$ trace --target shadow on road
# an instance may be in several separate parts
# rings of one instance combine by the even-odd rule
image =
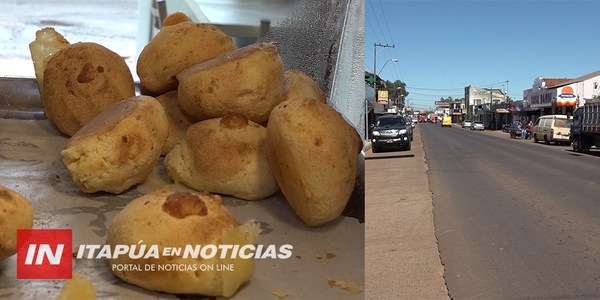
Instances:
[[[404,154],[402,155],[394,155],[376,156],[369,156],[365,157],[365,160],[371,160],[382,159],[401,158],[408,158],[416,156],[413,154]]]
[[[569,149],[565,149],[566,152],[573,156],[587,156],[600,157],[600,151],[593,151],[597,149],[595,149],[591,151],[579,153],[573,150]]]

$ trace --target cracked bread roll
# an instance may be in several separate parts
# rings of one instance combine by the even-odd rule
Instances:
[[[61,153],[65,164],[71,173],[73,180],[83,192],[88,193],[103,191],[118,194],[139,183],[143,182],[151,173],[159,157],[168,135],[168,121],[163,108],[155,98],[147,96],[137,96],[120,102],[108,108],[93,119],[70,139]]]
[[[197,121],[221,117],[228,113],[240,113],[253,122],[261,124],[267,121],[271,110],[281,101],[283,86],[283,63],[276,46],[269,43],[258,43],[226,53],[206,62],[195,65],[177,75],[179,81],[178,94],[178,101],[183,110]]]
[[[0,186],[0,262],[13,255],[17,252],[17,229],[31,229],[33,226],[33,210],[30,201],[15,191],[1,185]]]
[[[246,200],[257,200],[266,198],[276,193],[279,189],[270,170],[265,151],[266,128],[249,120],[240,114],[229,114],[223,117],[202,121],[191,126],[187,131],[185,140],[174,148],[165,158],[165,164],[168,170],[169,176],[177,182],[181,182],[196,190],[229,195]]]
[[[199,294],[209,296],[222,296],[229,297],[235,294],[242,284],[250,280],[254,271],[254,258],[233,257],[232,250],[222,255],[220,251],[212,256],[185,256],[186,247],[232,245],[232,247],[254,244],[260,232],[259,225],[251,220],[241,226],[233,214],[221,204],[221,197],[205,193],[196,193],[178,192],[162,189],[133,200],[115,216],[108,229],[106,244],[113,246],[120,245],[146,245],[146,251],[153,245],[159,245],[159,257],[152,257],[141,259],[133,259],[126,255],[121,255],[115,259],[108,259],[113,274],[127,282],[150,290],[178,294]],[[165,248],[181,248],[181,253],[168,256],[163,255]],[[140,271],[119,269],[116,267],[131,264],[140,265]],[[144,271],[147,265],[155,265],[155,271]],[[160,266],[176,266],[176,269],[160,270]],[[219,266],[234,266],[227,270],[218,270]]]
[[[266,147],[267,156],[272,172],[286,199],[298,216],[307,226],[318,226],[333,220],[341,215],[353,191],[358,170],[359,155],[363,145],[357,132],[343,117],[339,112],[325,104],[311,99],[283,102],[273,109],[267,128]]]
[[[169,132],[167,140],[161,152],[162,156],[168,154],[174,147],[178,143],[185,138],[187,129],[192,125],[192,120],[182,111],[177,102],[177,91],[171,91],[157,97],[156,98],[163,107],[169,122]]]
[[[143,49],[137,61],[137,71],[142,87],[157,95],[177,89],[178,83],[176,77],[178,73],[194,65],[208,60],[223,53],[236,49],[233,39],[223,32],[216,26],[209,24],[195,23],[188,21],[181,22],[173,21],[174,25],[167,25],[172,22],[168,22],[164,26]]]
[[[114,52],[99,44],[86,42],[71,44],[61,49],[50,58],[44,70],[41,96],[44,110],[47,116],[57,127],[64,134],[71,136],[98,114],[114,103],[135,96],[135,87],[131,73],[123,58]]]
[[[322,103],[326,103],[326,99],[325,95],[316,82],[307,74],[301,71],[292,69],[285,71],[284,76],[283,96],[282,101],[293,100],[301,100],[307,98],[318,101]]]

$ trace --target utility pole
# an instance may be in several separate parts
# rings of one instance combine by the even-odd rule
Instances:
[[[508,90],[508,86],[509,80],[507,80],[506,83],[506,102],[508,101],[509,95]]]
[[[379,43],[375,43],[374,46],[374,65],[373,72],[374,78],[373,84],[375,91],[375,103],[377,103],[378,97],[377,83],[377,79],[376,56],[377,58],[376,53],[377,47],[386,47],[395,48],[395,46],[386,44],[384,45]],[[366,102],[365,103],[365,131],[367,132],[366,136],[368,136],[368,128],[369,124],[368,119],[368,106]]]
[[[377,79],[376,56],[377,58],[376,53],[377,47],[382,47],[395,48],[395,45],[391,45],[385,44],[375,43],[374,46],[374,87],[377,94]],[[376,98],[377,100],[377,95]]]

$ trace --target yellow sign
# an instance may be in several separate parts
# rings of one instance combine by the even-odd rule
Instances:
[[[387,104],[388,102],[388,91],[386,90],[379,90],[378,93],[378,100],[377,98],[378,103],[383,104]]]

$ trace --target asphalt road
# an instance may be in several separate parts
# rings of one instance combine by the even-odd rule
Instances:
[[[450,296],[455,299],[510,299],[521,298],[600,299],[600,158],[597,149],[595,154],[578,154],[563,146],[536,144],[529,140],[515,140],[498,132],[474,132],[458,127],[442,128],[437,124],[419,124],[427,160],[430,188],[433,194],[435,230],[442,262],[445,266],[445,277]]]

